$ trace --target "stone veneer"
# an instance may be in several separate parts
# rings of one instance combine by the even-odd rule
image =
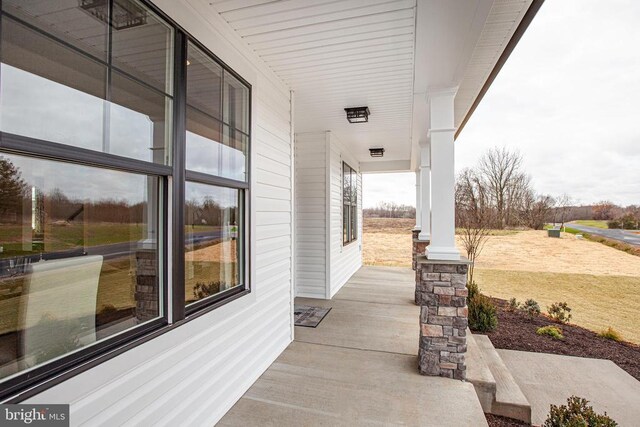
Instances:
[[[158,293],[159,285],[157,282],[157,250],[150,250],[140,249],[136,251],[136,279],[135,292],[136,308],[135,313],[138,320],[143,321],[149,320],[158,317],[159,313],[159,302]]]
[[[467,349],[466,342],[466,329],[468,325],[468,312],[466,299],[468,294],[466,286],[469,261],[464,260],[458,261],[443,261],[429,260],[424,256],[419,256],[417,260],[415,300],[417,305],[421,306],[420,319],[419,372],[424,375],[440,376],[464,380],[466,376],[465,354]]]
[[[412,269],[415,271],[417,267],[417,257],[425,254],[425,251],[431,241],[425,240],[419,240],[419,234],[421,230],[414,228],[412,231]]]

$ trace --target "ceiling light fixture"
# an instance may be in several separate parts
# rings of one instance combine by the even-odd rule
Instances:
[[[350,123],[363,123],[368,122],[368,117],[370,114],[369,108],[366,106],[362,106],[364,107],[359,107],[345,108],[347,118]]]
[[[370,156],[373,157],[383,157],[385,150],[384,148],[371,148],[369,149],[370,153]]]
[[[109,0],[79,0],[79,7],[84,10],[96,18],[105,23],[110,24],[116,30],[120,30],[140,26],[147,23],[147,15],[144,9],[129,0],[113,0],[112,13],[113,16],[109,20]]]

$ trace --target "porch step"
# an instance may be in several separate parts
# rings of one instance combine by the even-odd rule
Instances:
[[[471,382],[474,387],[482,408],[485,413],[491,413],[491,409],[496,393],[496,382],[492,373],[484,359],[482,353],[475,340],[475,336],[467,329],[467,354],[466,358],[467,366],[467,381]]]
[[[491,409],[490,413],[520,420],[530,424],[531,422],[531,406],[496,350],[488,337],[484,335],[473,335],[474,340],[480,353],[482,362],[488,367],[495,381],[495,396],[491,405]]]

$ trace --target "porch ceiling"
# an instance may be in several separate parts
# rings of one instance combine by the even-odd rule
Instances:
[[[412,170],[416,167],[418,142],[427,138],[428,121],[427,93],[430,88],[459,87],[455,105],[456,126],[460,125],[472,109],[474,102],[533,0],[460,0],[454,2],[435,0],[209,0],[210,4],[247,44],[295,93],[295,132],[331,131],[348,146],[359,161],[363,171]],[[369,106],[371,115],[367,124],[349,124],[345,118],[344,107]],[[384,159],[372,159],[367,151],[373,147],[385,147]]]
[[[385,147],[384,160],[408,160],[410,155],[416,0],[287,0],[274,2],[265,0],[214,0],[212,4],[220,14],[277,75],[295,91],[295,132],[306,132],[330,130],[341,140],[347,143],[358,160],[370,160],[368,147]],[[372,113],[367,124],[348,124],[343,108],[367,105]]]

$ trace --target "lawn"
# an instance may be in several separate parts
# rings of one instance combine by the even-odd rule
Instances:
[[[577,238],[573,235],[564,232],[561,239],[548,238],[545,231],[498,232],[489,237],[482,253],[476,263],[476,281],[486,294],[505,299],[515,297],[519,300],[535,298],[544,310],[553,302],[566,301],[573,310],[573,322],[595,331],[611,326],[621,332],[625,339],[640,344],[640,258],[596,242]],[[368,265],[411,266],[411,230],[415,222],[410,219],[364,219],[363,253],[364,263]]]
[[[607,221],[603,220],[576,220],[571,222],[573,223],[586,226],[587,226],[604,229],[608,229]]]

